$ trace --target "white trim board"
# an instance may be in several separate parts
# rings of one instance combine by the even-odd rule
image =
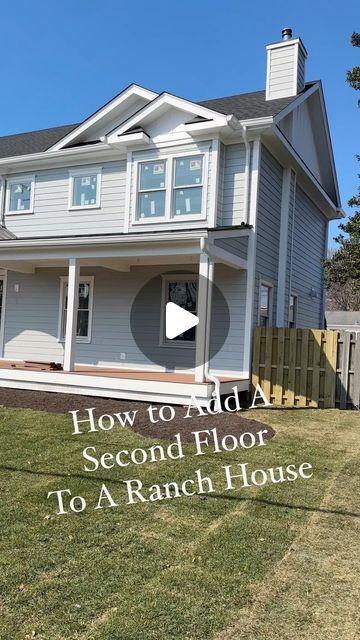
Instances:
[[[58,372],[34,372],[12,369],[0,369],[0,388],[27,389],[37,391],[48,391],[52,392],[115,398],[129,400],[149,401],[163,403],[185,405],[189,403],[190,398],[194,395],[203,407],[212,396],[215,384],[207,383],[201,384],[131,379],[127,378],[113,378]],[[220,382],[220,392],[229,393],[234,385],[238,386],[239,391],[247,391],[249,387],[249,379],[242,379]]]

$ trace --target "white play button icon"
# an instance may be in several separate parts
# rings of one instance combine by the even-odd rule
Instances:
[[[199,323],[199,318],[181,307],[169,301],[166,305],[166,339],[173,339],[187,331],[195,326]]]

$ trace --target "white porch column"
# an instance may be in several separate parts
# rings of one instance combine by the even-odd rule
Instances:
[[[69,259],[68,276],[67,316],[66,321],[64,355],[64,361],[63,370],[69,372],[74,370],[77,324],[77,313],[79,289],[79,285],[80,267],[76,258]]]
[[[204,382],[205,378],[205,363],[209,355],[207,351],[209,347],[209,340],[207,340],[207,334],[210,328],[210,324],[208,321],[208,314],[210,313],[208,301],[211,300],[211,294],[210,287],[213,285],[209,278],[210,269],[213,264],[212,259],[205,253],[201,253],[199,264],[199,277],[197,297],[197,314],[199,319],[199,323],[196,328],[196,343],[195,366],[195,382]]]

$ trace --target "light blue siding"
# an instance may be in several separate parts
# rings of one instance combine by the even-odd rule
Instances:
[[[161,273],[197,273],[193,266],[183,266],[170,268],[156,267],[133,267],[129,273],[121,273],[101,268],[82,268],[81,275],[94,275],[94,299],[91,343],[76,344],[76,362],[86,364],[144,368],[155,369],[159,367],[142,353],[134,341],[130,326],[130,313],[136,295],[149,280],[156,279],[143,295],[143,332],[148,338],[149,355],[156,361],[160,350],[162,355],[166,354],[174,369],[193,369],[195,361],[195,348],[159,347],[159,333],[161,306]],[[9,272],[5,316],[4,357],[11,360],[26,360],[63,362],[63,343],[58,341],[58,328],[60,289],[60,277],[67,274],[66,270],[55,268],[46,269],[40,268],[33,275]],[[227,300],[231,315],[231,325],[228,337],[212,364],[214,368],[227,371],[242,370],[245,293],[245,282],[244,273],[216,264],[215,282]],[[213,309],[212,340],[215,345],[218,338],[222,316]],[[15,292],[15,284],[19,285],[19,291]],[[120,354],[125,354],[124,360]]]
[[[245,171],[245,145],[241,144],[225,145],[224,179],[223,177],[223,196],[221,222],[222,226],[228,226],[241,224],[241,222],[245,222],[244,201]]]
[[[219,148],[219,156],[218,179],[217,207],[216,218],[216,226],[222,226],[223,208],[224,187],[225,167],[225,156],[226,152],[224,143],[220,143]]]
[[[103,163],[101,185],[101,204],[100,208],[78,210],[69,210],[68,206],[69,194],[69,168],[61,168],[35,172],[34,213],[26,214],[6,215],[6,224],[9,230],[19,237],[33,237],[79,235],[93,233],[101,233],[122,232],[124,224],[125,206],[126,161]]]
[[[263,145],[261,151],[260,176],[256,229],[256,270],[254,302],[254,323],[258,324],[259,294],[259,286],[261,279],[273,285],[273,313],[272,324],[276,323],[276,309],[280,231],[282,188],[283,170],[280,164]]]
[[[296,191],[293,252],[291,289],[298,297],[298,305],[297,326],[301,328],[322,328],[324,324],[323,291],[324,283],[324,272],[322,261],[325,256],[327,221],[321,212],[299,186]],[[312,288],[317,297],[310,294]]]
[[[288,326],[289,316],[289,308],[291,289],[291,271],[292,267],[293,245],[294,222],[295,212],[296,177],[294,171],[291,172],[289,206],[288,229],[287,247],[286,260],[285,287],[285,302],[284,300],[285,307],[284,322],[285,326]]]
[[[248,235],[243,237],[231,238],[220,239],[216,239],[214,243],[217,246],[232,253],[237,256],[247,261],[248,247]]]
[[[216,372],[243,372],[245,312],[246,300],[246,271],[232,269],[224,265],[218,264],[215,268],[215,283],[225,297],[229,308],[230,318],[230,323],[229,332],[226,340],[222,347],[212,359],[210,363],[210,370]],[[223,335],[222,327],[223,319],[214,297],[211,324],[211,350],[213,350],[220,336]]]

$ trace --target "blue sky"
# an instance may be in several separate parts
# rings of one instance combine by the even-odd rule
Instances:
[[[354,155],[360,151],[358,95],[345,84],[345,70],[359,63],[359,50],[350,46],[349,37],[360,26],[355,22],[360,13],[358,0],[298,2],[259,0],[249,3],[233,0],[220,1],[209,0],[64,0],[60,2],[16,0],[2,4],[2,32],[0,41],[1,135],[80,121],[133,81],[157,91],[166,90],[195,101],[265,88],[265,45],[280,38],[282,27],[291,26],[295,35],[301,36],[308,51],[307,80],[322,78],[324,86],[343,206],[348,213],[347,201],[356,191],[358,166]],[[337,224],[332,222],[330,236],[336,234]]]

